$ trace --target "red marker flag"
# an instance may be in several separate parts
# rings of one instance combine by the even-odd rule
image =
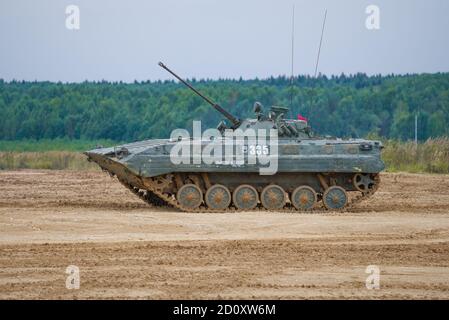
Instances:
[[[298,114],[297,117],[298,120],[302,120],[303,121],[308,122],[307,118],[303,117],[302,115]]]

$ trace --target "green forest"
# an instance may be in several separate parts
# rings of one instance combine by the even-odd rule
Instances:
[[[361,137],[372,136],[398,140],[409,140],[414,138],[414,117],[418,114],[418,132],[420,141],[449,135],[449,72],[436,74],[373,76],[362,74],[312,78],[307,76],[295,76],[293,91],[290,87],[290,78],[281,76],[264,79],[245,80],[239,79],[200,80],[190,79],[191,83],[237,117],[253,117],[252,105],[258,100],[268,109],[270,105],[290,106],[290,93],[293,92],[292,115],[301,114],[309,119],[309,123],[317,134],[344,137]],[[54,139],[92,141],[133,141],[149,138],[168,137],[174,128],[191,128],[194,119],[203,121],[203,128],[216,126],[222,116],[183,85],[173,81],[139,82],[130,83],[110,82],[56,83],[48,82],[0,81],[0,140],[6,141]]]

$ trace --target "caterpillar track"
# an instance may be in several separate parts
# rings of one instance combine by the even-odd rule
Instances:
[[[296,213],[294,212],[317,213],[326,213],[334,211],[343,212],[348,212],[356,205],[361,202],[370,198],[378,189],[380,185],[380,178],[379,174],[375,174],[375,184],[365,192],[357,191],[351,191],[346,206],[339,208],[329,208],[323,205],[322,201],[316,201],[311,209],[296,209],[289,200],[283,207],[274,210],[266,207],[259,201],[257,205],[253,208],[243,210],[238,208],[232,203],[224,209],[216,209],[208,207],[205,203],[204,199],[201,199],[201,203],[198,207],[194,208],[182,205],[176,196],[177,194],[169,187],[176,184],[175,175],[169,174],[162,177],[146,178],[141,178],[134,175],[134,179],[138,179],[145,188],[134,186],[122,178],[118,178],[119,182],[146,203],[153,207],[172,207],[182,211],[196,213],[206,213],[215,212],[220,213],[245,211],[254,212],[269,212],[271,211]],[[205,183],[200,175],[185,174],[189,181],[192,176],[197,177],[195,182],[199,185],[198,187],[204,190],[204,186],[200,186]],[[179,190],[183,186],[188,184],[183,183],[177,186],[175,190]],[[285,198],[291,198],[291,193],[285,192]],[[112,176],[116,175],[103,167],[103,170],[108,172]],[[318,199],[322,198],[325,191],[318,195]]]

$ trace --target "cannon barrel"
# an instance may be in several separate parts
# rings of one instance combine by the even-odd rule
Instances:
[[[231,121],[233,125],[237,126],[240,124],[240,120],[228,112],[219,105],[211,100],[211,99],[204,95],[196,89],[190,84],[184,80],[176,74],[161,62],[159,62],[159,66],[166,70],[181,82],[193,91],[211,105],[219,112],[223,114],[225,117]]]

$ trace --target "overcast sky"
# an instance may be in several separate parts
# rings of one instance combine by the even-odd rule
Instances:
[[[319,67],[320,72],[329,75],[334,74],[364,72],[369,74],[441,72],[449,72],[449,0],[328,0],[301,1],[295,0],[77,0],[0,0],[0,79],[41,80],[77,82],[87,80],[131,81],[171,79],[169,75],[156,65],[161,60],[185,77],[208,78],[263,78],[291,73],[291,24],[292,8],[295,3],[295,74],[313,74],[325,7],[328,11]],[[80,30],[66,29],[66,7],[73,4],[80,8]],[[380,30],[366,29],[366,7],[373,4],[380,8]]]

